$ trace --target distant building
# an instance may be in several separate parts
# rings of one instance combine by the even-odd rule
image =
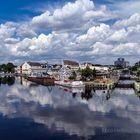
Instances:
[[[66,67],[63,66],[60,70],[59,73],[59,79],[62,79],[60,80],[65,79],[69,79],[70,75],[71,75],[72,71],[70,68]]]
[[[79,68],[79,63],[75,61],[68,60],[64,60],[63,63],[64,66],[72,70],[78,70]]]
[[[129,62],[127,60],[126,62],[124,58],[118,58],[114,63],[114,64],[116,67],[120,67],[125,68],[129,66]]]
[[[19,71],[23,74],[25,74],[30,75],[34,73],[35,74],[39,74],[48,72],[47,71],[47,63],[43,63],[33,62],[24,62],[20,67],[21,70]]]
[[[95,65],[91,63],[87,62],[83,62],[85,63],[80,64],[80,69],[85,69],[88,65],[89,68],[93,70],[94,69],[101,72],[105,72],[106,71],[107,72],[109,68],[110,67],[99,65]]]
[[[135,66],[140,66],[140,61],[139,61],[135,63]]]
[[[59,80],[59,71],[61,70],[62,66],[63,65],[57,64],[50,64],[49,66],[48,64],[48,69],[47,73],[52,76],[56,79]]]
[[[54,73],[54,71],[57,72],[62,68],[62,65],[58,64],[53,64],[52,66],[51,64],[51,69]]]

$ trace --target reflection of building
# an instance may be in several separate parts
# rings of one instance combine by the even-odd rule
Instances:
[[[124,58],[117,58],[119,59],[115,61],[114,64],[115,66],[124,68],[129,66],[129,62],[127,60],[126,62]]]
[[[97,79],[100,80],[106,79],[107,81],[107,78],[110,78],[110,74],[109,73],[105,73],[104,71],[104,73],[100,72],[97,72],[96,75],[96,81]]]
[[[42,73],[46,73],[47,71],[47,64],[46,63],[42,64],[44,63],[32,62],[26,62],[22,64],[21,67],[21,73],[24,74],[28,74],[29,75],[33,73],[38,73],[36,74]]]

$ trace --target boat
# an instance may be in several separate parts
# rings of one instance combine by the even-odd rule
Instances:
[[[58,85],[66,87],[85,87],[85,84],[81,81],[76,81],[66,80],[62,80],[61,81],[57,81],[53,82],[57,85]]]
[[[33,75],[33,74],[29,76],[28,75],[27,80],[34,82],[38,84],[47,85],[54,85],[54,83],[55,79],[53,77],[46,75],[48,76],[41,76]]]

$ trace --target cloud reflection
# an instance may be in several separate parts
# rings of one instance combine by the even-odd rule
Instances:
[[[94,135],[98,133],[102,133],[102,128],[121,128],[125,129],[134,127],[140,129],[139,124],[140,126],[140,108],[139,110],[140,102],[136,96],[133,90],[124,90],[116,89],[110,94],[111,98],[106,101],[107,91],[100,91],[92,92],[92,97],[88,100],[81,98],[81,93],[78,93],[73,99],[72,93],[67,92],[57,87],[47,87],[39,85],[34,84],[23,80],[21,84],[18,78],[14,85],[5,87],[4,85],[0,85],[0,113],[9,118],[14,118],[19,117],[32,119],[36,123],[43,124],[50,129],[54,129],[58,131],[63,131],[69,135],[86,136]]]

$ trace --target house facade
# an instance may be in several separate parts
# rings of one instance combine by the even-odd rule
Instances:
[[[31,62],[25,62],[20,66],[21,70],[20,69],[21,74],[25,75],[23,74],[28,75],[34,74],[38,75],[43,73],[47,73],[47,64],[45,63]]]

